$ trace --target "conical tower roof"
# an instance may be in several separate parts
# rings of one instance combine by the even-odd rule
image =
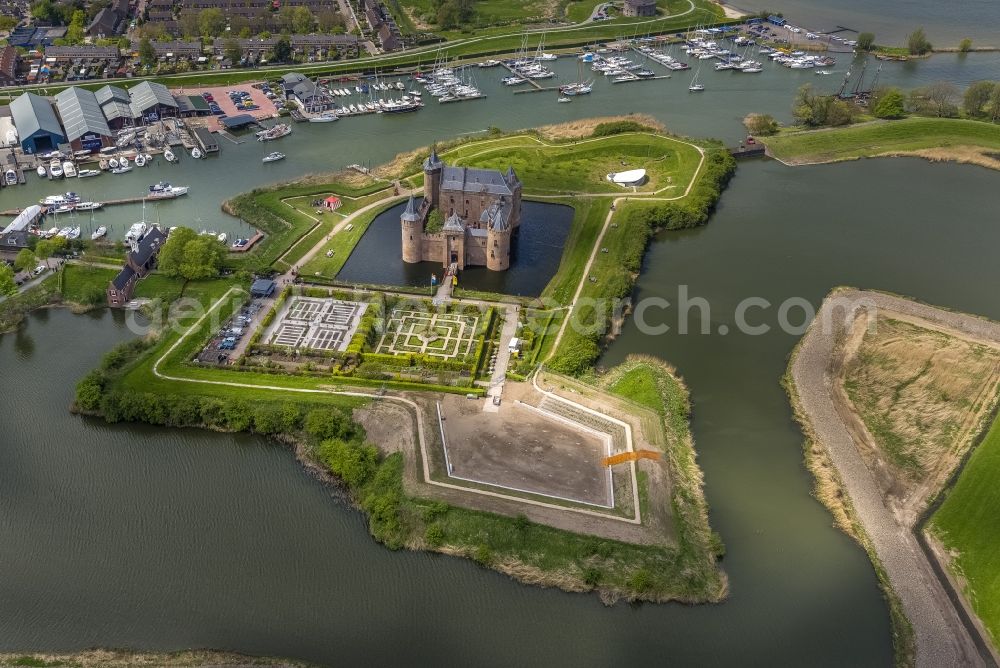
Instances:
[[[442,160],[439,157],[436,151],[436,145],[432,145],[432,150],[430,155],[424,162],[424,169],[427,171],[443,168],[444,164]]]
[[[415,199],[411,193],[405,210],[401,216],[401,220],[411,222],[415,222],[419,220],[419,215],[415,201]]]

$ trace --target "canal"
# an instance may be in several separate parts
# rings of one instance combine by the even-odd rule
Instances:
[[[732,596],[723,605],[602,606],[597,598],[523,586],[464,560],[417,553],[392,553],[371,541],[361,517],[304,474],[288,451],[255,437],[105,423],[68,414],[74,384],[111,346],[132,336],[118,313],[75,316],[64,310],[37,311],[16,333],[0,336],[0,394],[4,399],[0,472],[0,650],[72,650],[104,645],[159,650],[206,647],[297,657],[328,664],[608,665],[626,663],[888,666],[892,661],[887,612],[865,553],[831,525],[831,516],[810,496],[811,479],[802,464],[801,439],[779,382],[796,337],[774,327],[777,303],[794,296],[816,305],[831,287],[842,284],[895,291],[948,307],[999,318],[995,289],[1000,275],[992,250],[1000,244],[1000,228],[986,220],[1000,174],[969,166],[885,160],[793,169],[769,162],[743,163],[707,228],[659,236],[647,255],[636,293],[676,301],[681,285],[710,302],[712,334],[648,336],[630,324],[601,360],[607,366],[632,353],[652,353],[677,365],[692,391],[694,436],[705,478],[712,524],[725,541]],[[422,110],[409,118],[373,117],[297,129],[280,147],[291,156],[272,171],[258,163],[258,144],[225,145],[219,158],[92,180],[99,199],[166,177],[195,189],[187,200],[160,205],[163,223],[223,228],[218,201],[257,184],[370,159],[375,164],[402,150],[491,125],[520,127],[624,111],[652,112],[677,133],[739,139],[739,119],[750,110],[784,114],[797,82],[823,79],[781,69],[756,79],[708,78],[709,93],[695,102],[676,80],[671,95],[636,84],[612,103],[611,90],[578,105],[540,105],[538,96],[492,92],[489,100]],[[772,331],[759,337],[733,333],[735,305],[749,297],[763,297],[776,306],[754,312]],[[910,85],[927,80],[921,66],[888,70]],[[51,190],[36,183],[2,194],[35,199]],[[968,58],[985,64],[976,79],[989,69],[993,56]],[[672,325],[677,315],[667,308],[661,315]]]

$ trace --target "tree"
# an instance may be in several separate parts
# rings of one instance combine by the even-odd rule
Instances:
[[[941,81],[911,91],[910,102],[913,109],[916,113],[941,117],[954,117],[958,115],[959,90],[953,83]]]
[[[292,28],[295,33],[305,34],[310,33],[314,30],[316,19],[308,7],[302,6],[296,6],[292,14]]]
[[[199,14],[192,11],[185,11],[180,14],[179,21],[179,25],[184,36],[189,39],[199,37],[201,33]]]
[[[38,258],[45,261],[47,267],[50,266],[48,260],[54,255],[65,249],[67,241],[64,237],[54,237],[54,238],[39,241],[35,248],[35,253]]]
[[[905,99],[903,93],[897,88],[891,88],[881,95],[873,110],[874,115],[878,118],[885,119],[895,119],[902,118],[905,114]]]
[[[212,7],[203,10],[198,14],[198,18],[200,33],[204,36],[215,37],[219,36],[225,31],[226,25],[226,20],[222,10]]]
[[[289,38],[285,35],[282,35],[275,44],[271,60],[273,62],[288,62],[291,58],[291,46]]]
[[[869,51],[873,48],[875,41],[875,35],[870,32],[863,32],[859,34],[857,41],[857,48],[862,51]]]
[[[17,290],[17,286],[14,279],[14,273],[11,267],[4,263],[0,263],[0,295],[9,295],[14,294]]]
[[[907,41],[909,53],[913,55],[923,55],[932,50],[932,46],[926,36],[924,29],[920,27],[910,34]]]
[[[66,40],[72,44],[77,44],[83,41],[85,32],[85,26],[86,16],[83,10],[78,9],[73,12],[71,20],[67,29]]]
[[[314,409],[307,414],[305,420],[305,431],[312,436],[321,440],[350,438],[352,432],[351,425],[345,416],[338,411],[327,409]]]
[[[140,62],[145,66],[150,67],[156,63],[156,53],[151,41],[148,37],[143,37],[140,43],[138,51]]]
[[[287,32],[292,31],[296,12],[294,7],[287,5],[280,8],[277,14],[277,20],[282,32]]]
[[[778,122],[769,114],[752,113],[745,117],[743,121],[745,127],[751,135],[762,136],[774,135],[778,130],[779,126]]]
[[[227,59],[235,66],[239,64],[243,57],[243,51],[238,40],[231,38],[225,40],[223,47],[223,56]]]
[[[14,268],[18,271],[29,271],[37,265],[37,259],[34,253],[29,248],[23,248],[17,255],[14,261]]]
[[[341,14],[329,8],[323,8],[317,15],[318,28],[322,32],[334,33],[335,32],[343,32],[346,28],[346,24]]]
[[[3,15],[5,16],[0,16],[0,31],[8,31],[12,29],[18,25],[18,20],[11,16]]]
[[[977,81],[972,84],[966,89],[963,100],[963,109],[966,115],[972,118],[985,119],[989,118],[989,104],[995,90],[1000,89],[1000,82],[990,81]]]
[[[158,257],[158,269],[167,276],[183,278],[188,281],[209,278],[217,276],[223,259],[224,249],[212,236],[200,236],[189,228],[181,227],[171,232]]]
[[[960,41],[958,49],[960,53],[968,53],[972,48],[973,41],[969,38],[965,38]]]

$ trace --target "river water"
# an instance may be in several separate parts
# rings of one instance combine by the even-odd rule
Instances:
[[[595,597],[524,587],[463,560],[423,554],[392,553],[370,541],[363,520],[303,473],[288,452],[257,438],[127,425],[112,426],[66,413],[74,384],[112,345],[131,336],[117,313],[76,316],[59,310],[34,313],[17,333],[0,336],[0,396],[4,396],[4,435],[0,444],[0,650],[121,646],[154,649],[209,647],[304,658],[328,664],[606,665],[613,663],[888,666],[892,661],[887,613],[865,553],[831,526],[831,517],[810,495],[811,480],[801,463],[801,440],[778,382],[797,336],[774,331],[764,336],[641,335],[631,323],[601,361],[609,365],[636,351],[655,354],[676,364],[692,389],[693,427],[715,528],[725,539],[732,597],[717,606],[602,606]],[[973,313],[1000,317],[993,289],[1000,278],[992,251],[1000,244],[1000,227],[985,221],[1000,175],[975,167],[888,160],[793,169],[762,161],[743,164],[708,227],[661,236],[647,255],[636,295],[676,299],[680,283],[711,302],[713,331],[728,323],[739,300],[760,295],[773,303],[794,295],[815,304],[837,283],[891,290]],[[737,139],[744,112],[785,109],[797,80],[818,80],[780,69],[751,82],[708,73],[709,95],[690,97],[674,79],[675,96],[636,84],[613,105],[608,90],[579,105],[540,104],[538,95],[493,94],[484,101],[426,109],[413,117],[352,119],[320,127],[298,126],[281,148],[294,157],[267,171],[253,159],[259,145],[226,145],[220,158],[159,169],[194,187],[192,197],[160,207],[174,224],[215,215],[219,199],[267,180],[388,157],[397,151],[492,124],[514,127],[630,110],[654,113],[677,132]],[[992,56],[930,60],[955,73],[969,67],[992,68]],[[886,70],[911,83],[927,79],[922,64]],[[93,182],[109,191],[126,183],[104,175]],[[158,177],[132,174],[132,189]],[[6,199],[41,188],[4,189]],[[773,310],[758,311],[761,322],[773,323]]]

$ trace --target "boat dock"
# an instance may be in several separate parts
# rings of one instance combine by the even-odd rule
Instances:
[[[623,79],[613,78],[611,83],[616,84],[629,83],[637,81],[647,81],[668,79],[672,76],[668,74],[666,75],[658,75],[650,77],[642,77],[636,76],[633,78]]]
[[[169,201],[177,198],[155,198],[151,200],[147,197],[139,196],[141,197],[133,197],[108,200],[101,202],[103,207],[119,205],[135,204],[139,204],[146,200],[154,202],[165,201]],[[16,216],[20,213],[22,209],[12,209],[0,211],[0,216]]]
[[[525,78],[527,82],[533,87],[538,90],[544,90],[544,88],[534,80],[528,77],[524,77],[513,68],[508,62],[505,61],[501,63],[503,67],[507,69],[512,75],[521,78]],[[518,92],[533,92],[531,91],[515,91]]]
[[[228,250],[234,253],[241,253],[249,251],[254,245],[264,238],[264,234],[258,230],[248,241],[247,243],[239,247],[230,246]]]

